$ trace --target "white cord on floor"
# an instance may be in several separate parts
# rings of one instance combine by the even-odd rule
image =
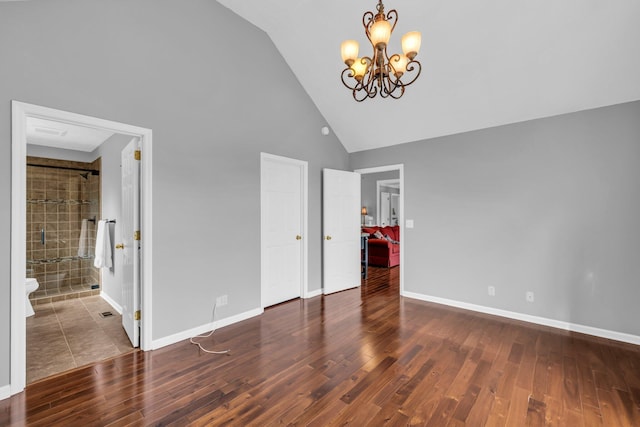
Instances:
[[[208,338],[212,336],[215,331],[215,328],[207,334],[203,335],[200,335],[190,338],[190,343],[198,346],[200,350],[206,353],[213,354],[225,354],[230,355],[230,349],[219,351],[208,350],[203,347],[199,342],[194,341],[194,339],[199,338]],[[212,312],[212,324],[214,324],[215,316],[216,304],[214,304]]]

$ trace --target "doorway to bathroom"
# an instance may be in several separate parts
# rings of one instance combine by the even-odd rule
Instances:
[[[91,266],[96,253],[95,242],[97,221],[104,220],[114,248],[122,238],[116,226],[120,213],[122,187],[120,167],[122,147],[135,139],[141,148],[136,154],[140,167],[140,179],[137,184],[140,196],[140,225],[136,236],[145,236],[137,252],[144,262],[135,269],[139,277],[137,315],[144,306],[145,317],[136,317],[133,326],[140,329],[140,347],[144,350],[151,349],[151,322],[144,319],[151,319],[151,130],[53,109],[12,101],[12,213],[11,268],[11,394],[18,393],[38,375],[27,375],[27,352],[39,359],[32,366],[57,364],[43,355],[55,349],[71,354],[67,363],[57,363],[62,371],[132,349],[124,330],[119,311],[125,308],[132,310],[132,304],[125,300],[117,273],[123,268],[96,268]],[[34,144],[33,129],[28,129],[34,119],[40,120],[40,136],[57,132],[61,136],[75,127],[107,135],[84,159],[76,146],[51,147],[46,144]],[[25,272],[40,276],[43,283],[38,291],[33,292],[36,316],[25,319]],[[28,180],[29,170],[51,169],[57,177],[46,177],[41,172]],[[26,339],[31,332],[37,332],[34,339]],[[92,191],[102,192],[102,197],[96,198]],[[34,329],[27,332],[29,322],[34,323]],[[113,260],[118,260],[118,254],[113,253]],[[46,376],[56,372],[40,372]],[[27,349],[28,342],[36,345]]]
[[[107,217],[102,208],[102,182],[104,177],[105,198],[112,204],[120,199],[118,186],[107,184],[119,175],[117,149],[131,138],[125,135],[102,133],[88,129],[77,129],[58,122],[39,120],[27,120],[27,212],[26,219],[27,233],[26,246],[27,279],[34,278],[39,287],[28,295],[32,310],[26,321],[26,384],[64,371],[134,350],[122,326],[120,300],[113,292],[121,288],[114,276],[122,270],[118,255],[97,250],[97,230],[102,227],[104,235],[115,236],[120,216],[112,212],[99,228],[100,219]],[[79,149],[71,150],[57,146],[72,146],[72,140],[37,137],[39,130],[56,131],[67,135],[76,133],[81,142],[96,141]],[[99,268],[108,259],[112,267]]]
[[[101,195],[100,176],[101,158],[90,162],[84,162],[60,159],[60,157],[70,157],[72,152],[42,145],[35,145],[28,141],[26,197],[27,201],[26,228],[26,270],[27,278],[36,278],[39,287],[28,296],[32,305],[99,294],[101,281],[100,269],[94,267],[96,227],[100,212]],[[33,150],[41,156],[34,156]],[[46,139],[38,141],[46,144]]]

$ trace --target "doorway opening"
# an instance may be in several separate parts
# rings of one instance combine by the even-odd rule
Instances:
[[[27,308],[31,310],[26,320],[26,383],[29,384],[41,379],[107,358],[132,351],[134,347],[123,328],[121,302],[123,269],[120,254],[111,251],[113,241],[121,241],[122,220],[119,203],[121,192],[119,159],[122,148],[132,137],[125,135],[98,132],[88,128],[71,127],[64,123],[27,118],[27,225],[26,277],[39,287],[30,293]],[[97,232],[104,217],[109,219],[102,223],[103,233],[109,232],[109,255],[97,246]],[[48,137],[55,129],[66,134],[62,137]],[[111,267],[97,267],[108,260],[112,262]],[[101,316],[103,312],[112,312],[110,317]],[[77,148],[72,150],[64,147],[74,147],[77,139]]]
[[[141,307],[145,314],[139,322],[141,333],[140,347],[144,350],[151,349],[151,259],[152,240],[151,207],[151,187],[152,131],[148,129],[16,101],[12,101],[12,196],[11,227],[13,231],[11,238],[11,374],[10,392],[12,395],[21,392],[26,384],[26,309],[25,280],[27,272],[27,264],[25,255],[27,251],[27,215],[27,126],[29,121],[34,119],[126,136],[129,139],[136,138],[140,141],[142,153],[140,181],[141,233],[144,238],[143,244],[140,250],[142,261],[140,272],[140,283]],[[93,308],[97,317],[103,309],[97,306]],[[52,258],[54,262],[61,258],[59,251],[56,247],[56,257]],[[60,198],[55,198],[52,202],[60,204]],[[57,234],[56,240],[65,240]]]
[[[372,254],[370,245],[367,251],[368,260],[373,262],[366,265],[366,269],[388,269],[386,270],[379,270],[375,276],[377,280],[388,275],[390,280],[398,280],[399,274],[399,291],[402,296],[404,289],[404,234],[405,230],[404,223],[404,164],[398,164],[354,170],[362,176],[361,199],[362,212],[367,212],[362,215],[362,229],[367,232],[389,227],[398,232],[398,236],[388,232],[384,237],[397,243],[399,254],[394,254],[390,248],[386,253]],[[371,277],[367,273],[365,277]]]

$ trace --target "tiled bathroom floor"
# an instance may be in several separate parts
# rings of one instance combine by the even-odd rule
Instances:
[[[27,318],[26,336],[27,342],[27,384],[43,378],[100,360],[128,352],[133,349],[122,326],[121,317],[100,295],[34,305],[35,315]],[[113,316],[101,318],[100,313],[108,311],[112,312]]]

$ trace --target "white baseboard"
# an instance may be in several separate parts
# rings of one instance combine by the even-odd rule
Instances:
[[[0,400],[3,400],[9,398],[11,395],[11,389],[10,385],[8,385],[0,387]]]
[[[307,291],[304,297],[302,298],[307,299],[322,295],[322,289],[316,289],[318,290],[311,291]]]
[[[156,340],[152,341],[152,351],[193,337],[199,335],[206,333],[212,330],[217,329],[260,315],[265,311],[261,308],[258,308],[233,316],[209,323],[184,331]]]
[[[113,307],[118,313],[118,314],[122,315],[122,307],[117,303],[107,294],[101,291],[100,295],[103,299]]]
[[[469,310],[532,323],[585,334],[633,344],[640,345],[640,336],[597,328],[578,324],[515,312],[478,305],[437,297],[405,291],[402,296],[415,299]]]

